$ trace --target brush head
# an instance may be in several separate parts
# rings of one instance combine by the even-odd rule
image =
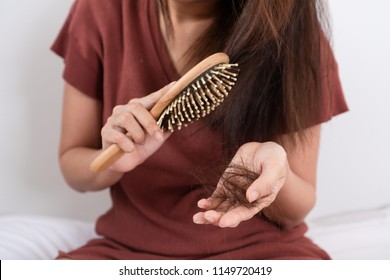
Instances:
[[[157,120],[157,124],[165,131],[173,131],[176,129],[180,130],[184,126],[207,115],[223,102],[236,83],[239,70],[236,64],[229,64],[229,57],[224,53],[216,53],[203,60],[180,78],[160,99],[153,107],[150,112],[153,117]],[[113,144],[103,151],[99,156],[95,158],[91,164],[91,169],[94,173],[103,171],[109,167],[125,153],[117,144]],[[126,135],[131,139],[131,134],[129,131]]]
[[[209,114],[224,101],[236,83],[239,70],[238,64],[220,63],[209,68],[192,80],[192,82],[184,87],[170,102],[158,117],[157,119],[157,123],[162,130],[172,132],[177,129],[178,130],[187,125]]]

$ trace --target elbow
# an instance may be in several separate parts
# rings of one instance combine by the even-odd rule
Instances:
[[[308,215],[311,211],[314,208],[316,199],[314,197],[314,199],[305,205],[304,209],[302,209],[302,211],[299,215],[295,215],[290,217],[288,217],[284,220],[282,224],[282,228],[287,230],[290,229],[291,229],[303,223]]]
[[[66,172],[62,170],[62,175],[66,184],[72,189],[80,193],[84,193],[88,191],[84,188],[84,187],[74,180],[73,180],[72,176],[67,175],[67,173]]]
[[[70,169],[67,163],[67,161],[65,157],[61,155],[59,157],[59,164],[62,176],[67,185],[76,191],[82,193],[86,192],[86,191],[82,184],[77,180],[75,180],[73,172]]]
[[[82,186],[76,183],[70,178],[68,177],[70,176],[65,176],[63,175],[65,181],[68,186],[72,189],[80,193],[84,193],[88,191]]]
[[[305,218],[306,217],[300,217],[302,218],[287,219],[283,219],[285,220],[281,221],[279,225],[282,230],[290,230],[298,226],[304,222]]]
[[[307,216],[303,216],[297,217],[299,216],[291,217],[283,216],[285,217],[280,217],[280,219],[274,219],[276,220],[276,224],[283,230],[290,230],[298,226],[303,223],[306,217]]]

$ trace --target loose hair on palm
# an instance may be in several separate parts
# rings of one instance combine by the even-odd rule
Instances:
[[[232,207],[239,205],[249,208],[256,206],[257,201],[250,203],[246,197],[246,192],[249,187],[260,175],[260,173],[252,171],[245,167],[241,164],[230,164],[223,174],[220,177],[220,188],[215,191],[211,196],[215,199],[222,201]]]
[[[260,176],[260,172],[255,172],[245,167],[244,164],[236,164],[230,163],[226,169],[222,170],[222,165],[217,167],[214,171],[219,179],[219,189],[213,183],[205,182],[201,179],[199,179],[201,184],[205,187],[205,196],[210,197],[218,201],[223,202],[224,206],[229,208],[234,207],[239,205],[248,208],[255,207],[257,202],[250,203],[246,197],[246,192],[249,186]]]

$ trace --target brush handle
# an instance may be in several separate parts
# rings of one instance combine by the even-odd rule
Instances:
[[[151,115],[157,120],[161,113],[178,94],[185,88],[195,79],[203,73],[216,65],[222,63],[229,63],[229,57],[224,53],[217,53],[208,57],[195,66],[180,78],[160,99],[153,107],[150,111]],[[90,166],[91,170],[96,173],[104,171],[117,161],[125,152],[116,144],[112,144],[106,149],[97,157],[93,161]],[[127,134],[128,137],[131,137],[130,134]]]
[[[96,173],[101,172],[107,169],[108,168],[118,160],[122,157],[125,152],[116,144],[112,144],[106,149],[97,157],[94,159],[90,166],[91,170]]]

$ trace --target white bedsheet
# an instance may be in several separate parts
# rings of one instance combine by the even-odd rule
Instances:
[[[365,210],[344,213],[312,220],[308,222],[309,228],[308,236],[327,251],[333,259],[344,259],[359,260],[357,259],[372,260],[383,259],[390,260],[390,206],[377,209]]]
[[[88,240],[96,236],[94,229],[94,224],[75,220],[42,216],[7,215],[0,217],[0,259],[5,260],[31,260],[36,259],[47,260],[55,258],[60,250],[65,252],[82,245]]]
[[[310,230],[307,235],[330,254],[333,259],[390,259],[390,207],[385,207],[380,209],[351,212],[312,220],[308,222]],[[89,223],[80,221],[58,218],[39,216],[5,215],[0,217],[0,259],[15,259],[19,260],[42,259],[52,259],[56,257],[59,250],[68,251],[83,244],[88,240],[96,236],[93,223]]]

